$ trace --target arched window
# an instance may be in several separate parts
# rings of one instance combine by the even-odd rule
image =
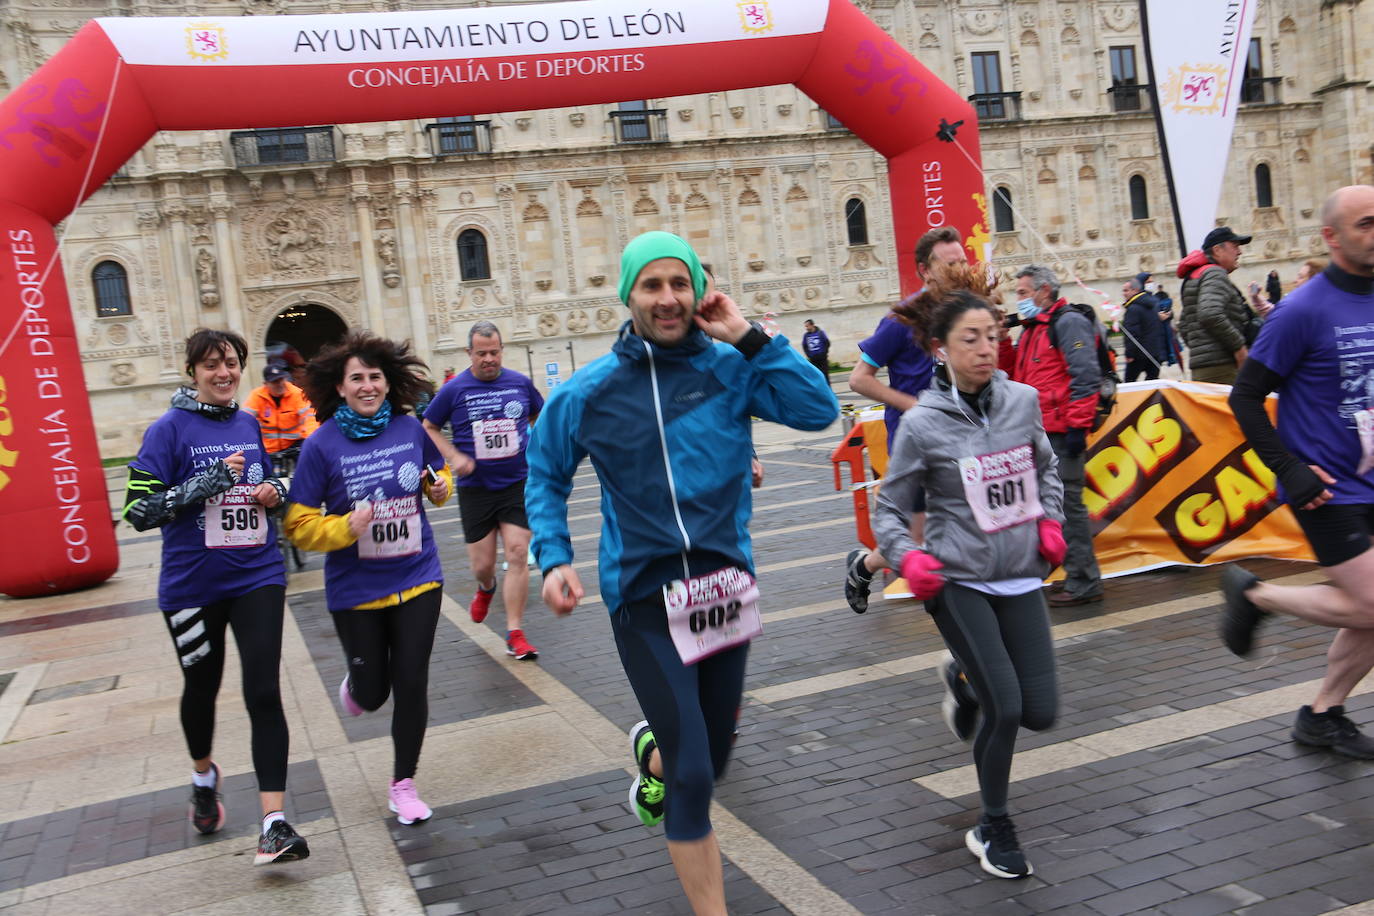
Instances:
[[[865,203],[858,198],[850,198],[845,205],[845,215],[848,237],[848,245],[853,246],[862,246],[868,244],[868,232]]]
[[[478,280],[491,278],[486,238],[478,229],[469,228],[458,234],[457,245],[461,280]]]
[[[1015,223],[1010,190],[1004,186],[999,186],[994,190],[993,201],[994,231],[999,232],[1010,232],[1015,231]]]
[[[95,293],[97,317],[114,317],[131,315],[131,303],[126,269],[115,261],[103,261],[95,266],[92,272],[92,279]]]
[[[1266,164],[1262,163],[1255,167],[1255,184],[1256,206],[1260,208],[1274,207],[1270,167]]]
[[[1129,180],[1129,191],[1131,210],[1131,219],[1136,220],[1142,220],[1150,218],[1145,179],[1140,175],[1133,175]]]

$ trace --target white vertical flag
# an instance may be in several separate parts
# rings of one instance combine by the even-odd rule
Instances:
[[[1145,29],[1146,52],[1157,101],[1156,111],[1184,253],[1199,246],[1215,220],[1243,83],[1257,0],[1141,0]]]

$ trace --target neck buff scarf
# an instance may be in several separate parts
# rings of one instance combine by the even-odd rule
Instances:
[[[391,420],[392,410],[390,400],[384,400],[375,414],[369,418],[361,416],[345,404],[339,406],[334,413],[335,422],[347,438],[356,440],[374,437],[384,431]]]
[[[239,406],[236,401],[232,401],[227,405],[217,405],[201,402],[196,397],[198,392],[194,387],[182,386],[172,396],[171,405],[176,408],[200,414],[216,421],[226,421],[233,418],[239,410]]]
[[[618,293],[623,303],[629,304],[630,292],[643,268],[649,263],[660,258],[674,258],[683,262],[689,269],[696,301],[700,301],[706,290],[706,277],[698,256],[687,242],[679,236],[664,231],[652,231],[640,235],[631,241],[623,251]]]

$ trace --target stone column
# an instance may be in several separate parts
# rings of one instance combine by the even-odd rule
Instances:
[[[242,302],[237,258],[229,221],[232,204],[222,187],[222,181],[217,179],[214,183],[210,204],[214,222],[214,236],[218,267],[218,289],[226,322],[230,328],[246,336],[250,330],[246,324]]]
[[[414,202],[420,193],[408,183],[398,186],[395,195],[398,206],[397,223],[403,277],[402,284],[411,325],[411,338],[415,353],[428,362],[432,358],[428,325],[424,307],[424,293],[420,281],[422,273],[417,254],[418,247],[414,222],[415,214]],[[369,252],[368,257],[375,258],[374,252]]]
[[[170,183],[165,187],[169,195],[164,199],[159,209],[169,224],[171,237],[169,262],[172,273],[170,289],[176,301],[175,310],[181,316],[182,337],[189,336],[192,331],[202,323],[196,286],[194,265],[191,260],[191,250],[186,221],[188,209],[177,185]],[[209,324],[222,323],[211,320]]]
[[[348,197],[355,208],[356,229],[359,241],[358,248],[363,284],[363,294],[366,300],[363,310],[370,330],[381,335],[385,328],[382,285],[373,243],[375,233],[373,223],[371,208],[372,195],[366,181],[365,170],[354,168]]]

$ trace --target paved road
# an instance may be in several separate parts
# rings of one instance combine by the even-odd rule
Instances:
[[[1329,633],[1283,623],[1267,626],[1256,658],[1238,662],[1214,638],[1217,574],[1210,570],[1167,570],[1110,582],[1104,603],[1054,613],[1063,709],[1052,731],[1022,735],[1011,807],[1036,875],[1020,883],[986,877],[962,844],[978,813],[969,752],[943,728],[933,670],[942,644],[927,617],[911,602],[878,602],[864,617],[849,613],[841,595],[842,559],[854,536],[847,497],[833,491],[827,455],[839,431],[814,436],[760,426],[756,439],[768,471],[753,525],[766,631],[754,648],[737,752],[715,807],[734,914],[967,913],[1165,914],[1374,912],[1357,905],[1374,896],[1370,766],[1302,748],[1287,739],[1293,711],[1314,692]],[[386,812],[389,711],[343,721],[332,695],[344,668],[323,602],[319,558],[291,579],[283,685],[293,741],[288,815],[313,846],[311,860],[273,870],[250,867],[257,812],[240,692],[230,675],[222,693],[216,757],[226,773],[228,827],[211,839],[194,835],[186,822],[187,768],[177,718],[179,679],[154,602],[157,538],[122,531],[124,567],[108,585],[76,595],[0,605],[0,724],[0,905],[20,914],[137,913],[686,913],[659,831],[642,828],[624,806],[630,762],[624,729],[640,717],[613,649],[604,607],[594,600],[565,621],[532,604],[526,631],[542,653],[536,664],[505,657],[500,599],[486,623],[474,626],[463,611],[472,591],[455,507],[433,515],[449,581],[433,662],[431,726],[417,782],[437,813],[426,825],[400,828]],[[584,581],[595,582],[596,484],[588,470],[573,491],[572,525]],[[1322,581],[1309,564],[1254,561],[1261,575]],[[1351,704],[1354,718],[1374,724],[1364,684]]]

